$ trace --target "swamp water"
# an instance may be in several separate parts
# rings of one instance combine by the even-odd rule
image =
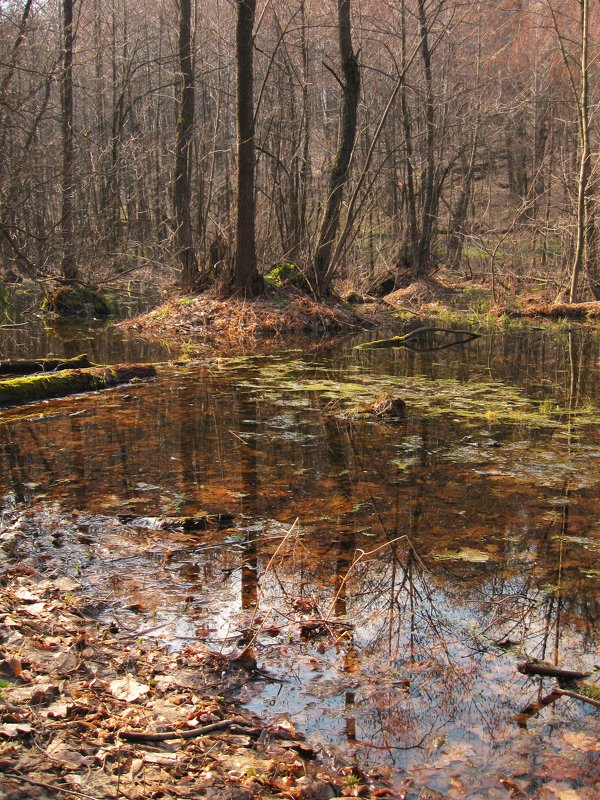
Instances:
[[[364,768],[379,764],[397,788],[408,786],[412,798],[424,784],[455,798],[504,798],[518,796],[567,800],[600,796],[600,716],[595,708],[564,696],[535,713],[527,708],[557,686],[553,679],[525,678],[516,665],[529,656],[590,671],[600,664],[600,347],[597,332],[574,329],[557,333],[528,329],[487,336],[461,347],[429,352],[402,350],[355,351],[359,338],[330,350],[208,360],[197,366],[164,368],[158,380],[100,393],[0,411],[0,495],[6,507],[16,503],[31,507],[32,547],[58,558],[90,596],[102,599],[102,620],[115,620],[124,635],[152,637],[173,649],[201,639],[213,650],[228,652],[250,635],[262,675],[242,688],[242,702],[269,719],[288,719],[333,759],[341,752]],[[236,515],[232,529],[197,532],[158,530],[155,517],[226,512]],[[396,420],[363,419],[352,410],[385,392],[405,398],[407,415]],[[136,357],[163,361],[165,353],[142,344]],[[105,333],[104,360],[122,360],[122,343],[110,354],[110,333]],[[20,334],[10,331],[13,349]]]

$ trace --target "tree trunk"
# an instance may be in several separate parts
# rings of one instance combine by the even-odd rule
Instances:
[[[427,23],[424,0],[418,0],[419,33],[421,44],[421,53],[424,70],[426,90],[426,159],[425,170],[422,180],[422,187],[423,197],[421,207],[422,211],[421,229],[417,252],[413,253],[413,262],[412,266],[414,278],[420,278],[425,276],[429,270],[432,255],[431,250],[439,198],[435,180],[436,176],[435,155],[435,112],[433,90],[433,82]]]
[[[333,249],[338,231],[344,187],[348,179],[349,169],[356,136],[357,122],[357,114],[360,86],[360,70],[357,59],[352,47],[351,28],[351,0],[338,0],[338,25],[339,45],[343,78],[337,149],[329,180],[328,195],[322,218],[314,262],[314,289],[317,295],[323,296],[329,293],[333,276],[331,265]]]
[[[75,192],[74,169],[73,110],[73,78],[72,74],[73,58],[73,0],[63,0],[62,8],[63,16],[63,58],[61,82],[61,94],[62,154],[62,208],[61,223],[62,245],[63,249],[61,267],[64,280],[73,281],[78,279],[78,270],[76,261],[73,230],[73,201]]]
[[[179,112],[176,131],[174,186],[174,212],[176,228],[175,239],[178,259],[181,266],[181,290],[188,292],[194,290],[198,277],[197,261],[194,249],[191,215],[191,148],[194,128],[195,90],[191,46],[191,0],[179,0],[179,61],[181,77],[181,91],[179,101]]]
[[[237,141],[238,149],[236,249],[233,284],[234,290],[248,297],[256,296],[262,289],[262,279],[257,270],[255,231],[255,137],[253,83],[253,32],[256,4],[256,0],[236,0],[237,6],[236,41],[237,71]]]
[[[569,299],[571,303],[577,302],[578,285],[579,277],[583,267],[587,268],[587,258],[589,211],[589,181],[591,174],[591,154],[589,130],[589,71],[588,67],[589,21],[589,0],[579,0],[580,8],[581,43],[580,78],[580,92],[577,104],[578,108],[578,118],[580,157],[580,167],[578,185],[577,209],[576,248],[572,269]]]

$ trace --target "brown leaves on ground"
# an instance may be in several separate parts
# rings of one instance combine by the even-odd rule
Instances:
[[[326,337],[345,331],[359,330],[372,325],[372,319],[359,315],[347,306],[336,300],[319,301],[297,290],[288,290],[280,295],[260,297],[252,300],[234,297],[223,300],[208,293],[200,295],[171,299],[152,311],[121,324],[125,328],[145,337],[156,338],[203,347],[208,350],[240,352],[259,343],[266,347],[269,343],[280,345],[284,337],[293,337],[296,344],[301,337]]]
[[[240,800],[280,798],[329,798],[345,794],[344,776],[322,770],[311,747],[301,742],[293,727],[267,727],[224,700],[223,667],[215,674],[214,655],[198,644],[174,654],[150,641],[138,641],[136,632],[116,633],[85,615],[91,600],[80,595],[77,580],[47,577],[21,565],[4,563],[0,576],[0,686],[0,783],[6,800],[45,800],[49,797],[70,797],[97,800],[119,797],[123,800],[198,798]],[[169,740],[128,740],[124,735],[129,732],[181,734]],[[378,787],[365,785],[362,796],[372,796]],[[240,668],[236,681],[249,676]],[[195,735],[207,727],[208,735]]]

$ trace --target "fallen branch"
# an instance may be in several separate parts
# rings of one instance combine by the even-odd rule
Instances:
[[[421,327],[402,336],[397,336],[387,339],[377,340],[357,345],[355,349],[362,350],[396,348],[401,347],[421,352],[428,352],[442,349],[467,343],[475,339],[481,338],[482,334],[469,331],[430,327]],[[465,337],[440,345],[435,345],[430,347],[420,348],[415,347],[414,344],[416,337],[427,333],[445,333]]]
[[[514,717],[519,727],[525,728],[528,721],[546,707],[553,704],[559,699],[561,695],[560,691],[556,689],[551,692],[540,699],[530,704],[521,712]]]
[[[587,696],[587,695],[566,689],[561,688],[556,690],[561,696],[566,696],[575,699],[593,706],[596,708],[600,709],[600,700],[595,699]]]
[[[144,741],[159,742],[183,739],[189,739],[223,731],[235,734],[246,735],[257,738],[261,731],[242,718],[234,718],[227,720],[222,720],[202,726],[186,730],[178,731],[153,732],[143,731],[121,731],[118,736],[128,741]]]
[[[63,788],[54,784],[50,784],[45,782],[33,780],[25,776],[19,772],[6,771],[5,775],[17,781],[21,781],[33,786],[48,789],[73,797],[80,798],[83,800],[99,800],[96,797],[76,791]]]
[[[561,668],[544,662],[522,662],[517,664],[517,668],[522,674],[529,675],[534,675],[548,677],[553,677],[558,679],[567,681],[580,680],[584,678],[589,677],[592,673]]]

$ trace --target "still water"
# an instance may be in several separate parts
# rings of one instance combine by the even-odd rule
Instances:
[[[355,351],[360,337],[328,349],[207,360],[196,365],[163,367],[156,382],[0,411],[0,499],[36,509],[36,547],[50,550],[125,627],[134,624],[126,605],[146,608],[146,634],[175,649],[201,638],[213,650],[229,651],[250,635],[263,676],[242,689],[242,701],[267,718],[288,718],[331,758],[341,751],[364,767],[379,763],[396,787],[427,785],[456,798],[508,798],[516,785],[531,798],[591,798],[600,796],[600,714],[591,706],[564,696],[536,712],[528,708],[557,687],[553,679],[526,678],[517,671],[517,663],[533,656],[570,668],[600,668],[600,339],[594,330],[547,331],[530,328],[485,336],[464,346],[432,351],[432,337],[419,341],[417,350]],[[165,349],[125,341],[115,330],[101,330],[84,343],[72,332],[68,344],[55,337],[52,350],[58,355],[86,351],[99,360],[166,360]],[[160,530],[155,517],[233,513],[232,528],[198,532]],[[405,398],[407,414],[397,419],[363,418],[354,410],[384,393]],[[25,330],[0,331],[8,355],[42,355],[27,349]]]

